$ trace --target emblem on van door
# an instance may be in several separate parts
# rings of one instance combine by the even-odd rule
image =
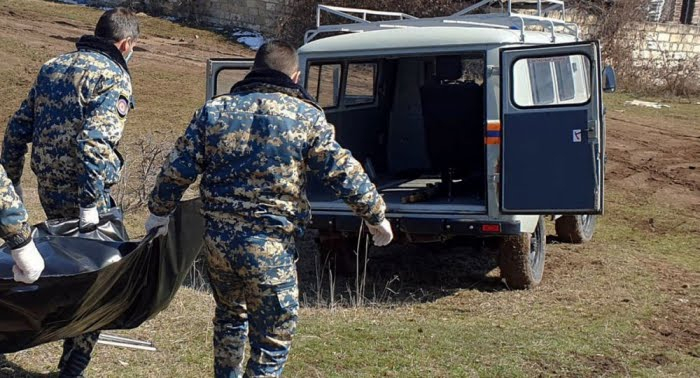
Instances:
[[[574,143],[578,143],[582,142],[582,130],[580,129],[574,129],[573,132],[573,141]]]

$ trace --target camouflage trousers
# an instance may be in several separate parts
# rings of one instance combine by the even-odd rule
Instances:
[[[296,327],[299,304],[296,269],[296,252],[293,235],[276,236],[251,232],[234,231],[233,227],[209,221],[205,238],[206,264],[216,303],[214,321],[214,358],[215,376],[219,378],[250,377],[280,377],[287,359]],[[251,355],[244,370],[243,364],[245,345],[249,340]]]
[[[38,189],[41,204],[46,214],[48,219],[67,218],[78,218],[80,205],[77,192],[72,192],[72,187],[55,186],[47,186],[40,183]],[[97,199],[97,207],[100,212],[105,211],[113,206],[114,202],[108,189]]]
[[[99,338],[99,332],[92,332],[72,338],[66,339],[63,345],[63,352],[58,366],[60,378],[67,377],[75,377],[80,376],[87,367],[90,361],[92,352]],[[48,219],[78,218],[79,214],[79,205],[75,197],[40,185],[39,190],[40,200],[45,213]],[[98,212],[103,212],[109,209],[114,202],[108,192],[103,196],[106,200],[98,202]]]

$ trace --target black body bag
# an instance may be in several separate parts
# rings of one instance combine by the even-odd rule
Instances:
[[[11,353],[49,342],[77,336],[91,331],[135,328],[167,307],[185,278],[201,248],[204,225],[199,212],[201,202],[197,199],[181,203],[171,218],[167,235],[158,237],[155,229],[140,241],[128,241],[120,212],[115,210],[102,217],[98,228],[82,238],[78,238],[78,220],[49,221],[36,226],[33,235],[35,243],[45,261],[45,268],[39,280],[32,284],[14,282],[12,270],[13,262],[8,247],[0,248],[0,353]]]

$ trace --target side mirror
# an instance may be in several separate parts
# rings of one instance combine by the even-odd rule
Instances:
[[[616,74],[614,68],[610,66],[606,66],[603,71],[603,81],[604,79],[603,88],[603,92],[611,93],[616,91]]]

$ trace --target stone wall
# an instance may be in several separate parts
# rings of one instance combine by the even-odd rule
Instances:
[[[695,57],[700,57],[700,26],[675,24],[650,24],[643,25],[644,40],[638,49],[639,57],[645,59],[661,59],[682,60]]]
[[[276,34],[280,19],[287,16],[294,0],[90,0],[93,5],[108,6],[125,5],[149,8],[159,7],[162,14],[189,18],[209,26],[237,27],[255,30],[267,35]],[[635,39],[636,51],[635,56],[641,59],[671,59],[680,60],[700,56],[700,26],[686,25],[675,23],[649,23],[638,25],[635,31],[631,32],[629,38]],[[595,17],[578,17],[570,15],[582,26],[582,35],[586,34],[587,25],[592,25],[596,23]],[[674,5],[677,9],[683,0],[676,0]],[[700,4],[695,11],[700,13]]]
[[[196,6],[192,10],[197,20],[206,24],[226,27],[229,26],[240,27],[257,31],[266,34],[272,34],[276,33],[280,18],[286,16],[291,4],[294,0],[195,0]]]
[[[213,26],[244,28],[271,35],[276,33],[280,19],[287,15],[294,0],[89,0],[89,5],[102,6],[126,6],[151,10],[155,10],[164,15],[180,17],[195,21],[204,25]]]

